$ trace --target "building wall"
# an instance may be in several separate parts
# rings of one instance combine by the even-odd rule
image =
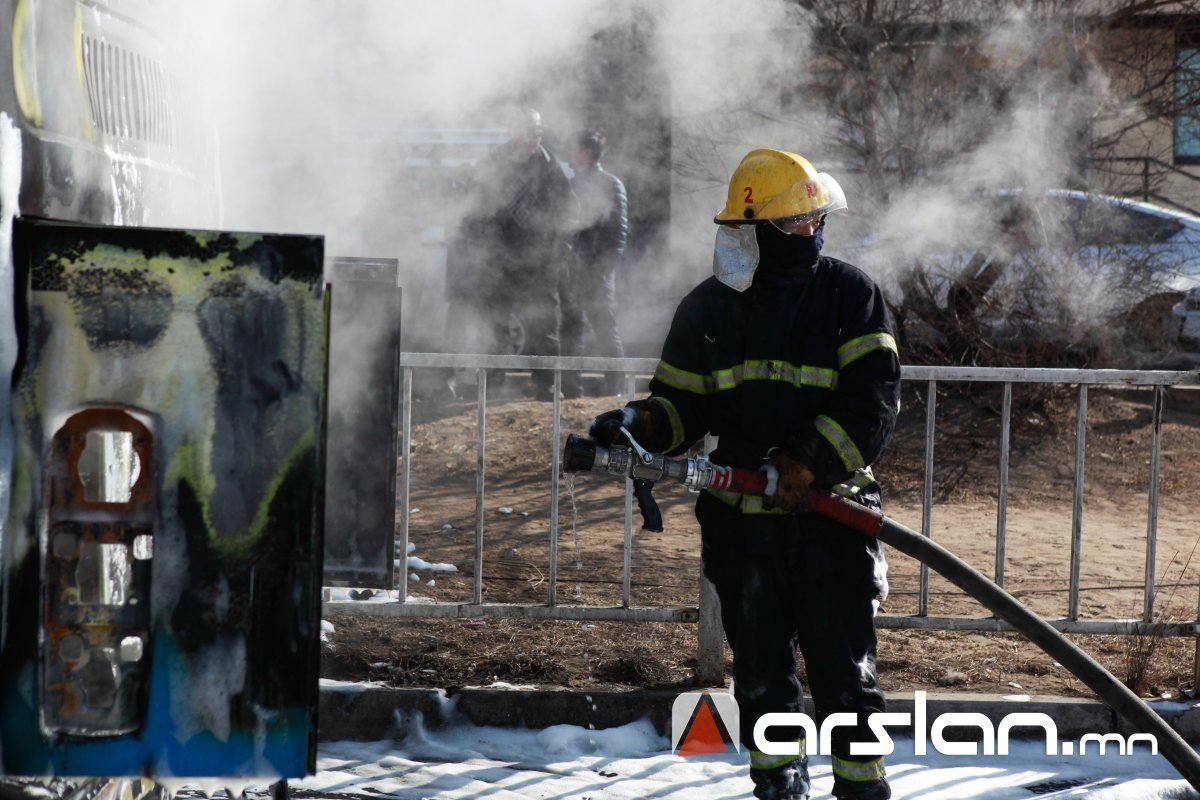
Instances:
[[[1200,213],[1200,164],[1189,164],[1176,158],[1174,118],[1170,111],[1174,96],[1173,70],[1175,65],[1177,35],[1184,25],[1184,21],[1166,20],[1154,26],[1130,27],[1104,31],[1093,50],[1110,81],[1108,88],[1112,95],[1112,112],[1095,122],[1091,138],[1097,146],[1095,156],[1101,164],[1094,173],[1099,189],[1115,194],[1135,197]]]

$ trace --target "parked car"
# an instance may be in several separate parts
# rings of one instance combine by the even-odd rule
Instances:
[[[1179,337],[1182,345],[1189,350],[1200,352],[1200,287],[1189,290],[1183,299],[1172,308],[1172,314],[1179,319]]]
[[[1029,351],[1033,346],[1072,350],[1079,360],[1090,362],[1132,346],[1139,350],[1179,347],[1181,328],[1190,324],[1186,315],[1172,316],[1171,305],[1192,289],[1200,293],[1200,217],[1143,202],[1074,190],[1023,191],[1008,190],[979,194],[950,203],[943,199],[906,210],[893,236],[885,220],[881,234],[865,245],[861,263],[881,280],[909,341],[959,360],[978,361],[981,350]],[[1200,305],[1200,298],[1183,302]]]

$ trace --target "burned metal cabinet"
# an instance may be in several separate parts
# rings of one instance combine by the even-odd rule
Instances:
[[[397,438],[401,305],[397,259],[332,258],[328,272],[332,284],[325,551],[324,570],[325,585],[392,589],[394,584]]]
[[[0,773],[16,775],[296,777],[315,768],[323,517],[324,408],[327,316],[320,238],[84,226],[44,221],[17,221],[13,245],[19,354],[12,385],[14,444],[10,506],[2,537],[0,616]]]

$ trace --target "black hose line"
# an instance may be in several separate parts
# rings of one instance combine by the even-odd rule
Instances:
[[[881,512],[816,488],[810,491],[808,509],[880,541],[921,562],[959,587],[1069,670],[1137,731],[1155,735],[1160,752],[1192,787],[1200,792],[1200,756],[1166,721],[1095,660],[999,586],[929,538],[886,517]],[[601,448],[589,439],[569,435],[564,455],[564,468],[568,471],[602,470],[627,477],[651,477],[637,475],[631,458],[613,460],[622,448]],[[695,489],[709,488],[702,482],[693,485],[687,481],[702,473],[694,459],[684,460],[658,457],[664,470],[650,479],[673,479]],[[739,493],[761,494],[764,477],[760,472],[737,468],[722,468],[724,478],[736,481]]]
[[[1024,606],[1010,594],[933,540],[884,516],[876,534],[880,541],[925,564],[979,601],[986,608],[1008,623],[1076,676],[1100,698],[1138,731],[1152,733],[1157,739],[1160,752],[1196,790],[1200,792],[1200,756],[1169,724],[1108,671],[1040,617]]]

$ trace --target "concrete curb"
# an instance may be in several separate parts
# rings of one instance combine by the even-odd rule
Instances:
[[[485,687],[448,690],[401,688],[322,681],[318,719],[320,740],[374,740],[403,737],[400,720],[419,712],[425,725],[433,729],[445,724],[453,713],[481,726],[542,728],[562,724],[589,726],[602,729],[621,726],[641,719],[649,719],[660,734],[669,736],[672,704],[680,692],[659,690],[590,691]],[[925,709],[926,729],[941,714],[982,714],[995,725],[1009,713],[1044,713],[1054,721],[1060,739],[1078,739],[1086,734],[1131,733],[1107,705],[1093,700],[1048,696],[943,693],[926,693],[921,703]],[[1200,702],[1151,701],[1151,705],[1188,743],[1200,743]],[[887,694],[888,712],[915,714],[918,704],[915,692]],[[946,739],[971,739],[973,728],[955,726],[946,730]],[[897,735],[912,735],[912,727],[888,726]],[[1013,735],[1040,735],[1036,728],[1017,728]],[[811,701],[806,701],[806,712],[812,715]]]

